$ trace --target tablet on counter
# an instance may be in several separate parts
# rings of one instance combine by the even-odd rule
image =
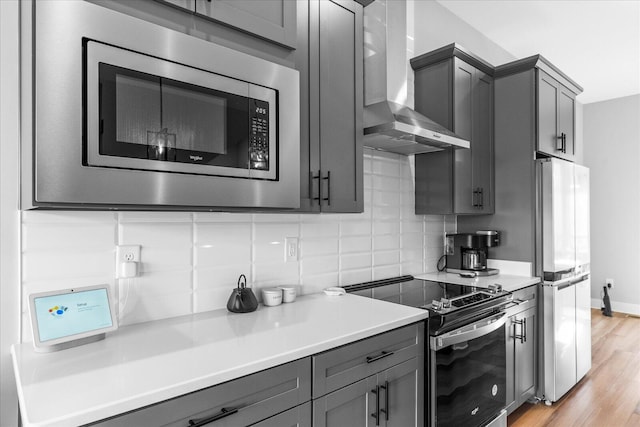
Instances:
[[[117,330],[117,320],[110,295],[109,287],[105,284],[38,293],[29,295],[29,310],[35,351],[48,352],[60,350],[104,339],[106,332]]]

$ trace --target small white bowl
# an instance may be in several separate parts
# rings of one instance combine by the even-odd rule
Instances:
[[[326,295],[333,296],[340,296],[346,294],[346,292],[343,288],[339,287],[330,287],[323,290]]]
[[[295,286],[282,286],[278,287],[282,290],[282,294],[283,296],[282,301],[283,303],[287,303],[294,302],[296,298],[297,293],[296,288]]]
[[[276,306],[281,304],[283,299],[283,293],[282,289],[278,288],[266,288],[262,290],[262,294],[263,304],[266,306]]]

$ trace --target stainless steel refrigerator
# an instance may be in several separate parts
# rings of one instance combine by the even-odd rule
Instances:
[[[591,368],[590,260],[589,217],[589,168],[559,159],[541,159],[536,161],[537,183],[537,222],[536,263],[537,275],[543,277],[541,318],[542,324],[540,390],[547,404],[557,401],[571,389]]]

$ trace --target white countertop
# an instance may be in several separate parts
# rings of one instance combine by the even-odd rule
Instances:
[[[502,285],[503,290],[510,292],[529,286],[533,285],[541,281],[538,277],[500,274],[491,276],[477,276],[473,278],[465,278],[456,273],[436,272],[438,273],[426,273],[414,276],[417,279],[462,285],[473,286],[487,289],[490,284],[497,284]]]
[[[107,336],[105,340],[53,353],[35,353],[31,342],[11,347],[24,426],[59,426],[80,425],[105,418],[256,372],[425,319],[427,311],[353,295],[331,296],[320,294],[299,297],[295,302],[274,307],[260,306],[254,313],[234,314],[223,310],[123,327]]]

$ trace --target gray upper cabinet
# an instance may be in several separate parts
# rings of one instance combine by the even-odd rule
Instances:
[[[216,21],[255,35],[294,50],[297,44],[297,35],[296,12],[297,1],[287,0],[168,0],[177,3],[195,3],[195,13],[207,17]]]
[[[352,0],[310,0],[308,4],[308,29],[305,48],[299,45],[296,62],[301,74],[301,210],[308,212],[363,212],[363,147],[362,143],[363,121],[363,6]],[[306,24],[301,22],[299,28],[299,34]],[[307,2],[302,2],[298,7],[305,7]],[[306,39],[301,33],[299,41]]]
[[[416,214],[490,214],[494,213],[493,174],[494,163],[493,142],[493,67],[479,58],[471,55],[456,43],[412,59],[411,64],[415,71],[415,104],[416,110],[470,141],[472,148],[443,151],[416,155]]]
[[[542,70],[538,70],[538,136],[537,152],[573,161],[575,157],[575,99],[577,95]]]

